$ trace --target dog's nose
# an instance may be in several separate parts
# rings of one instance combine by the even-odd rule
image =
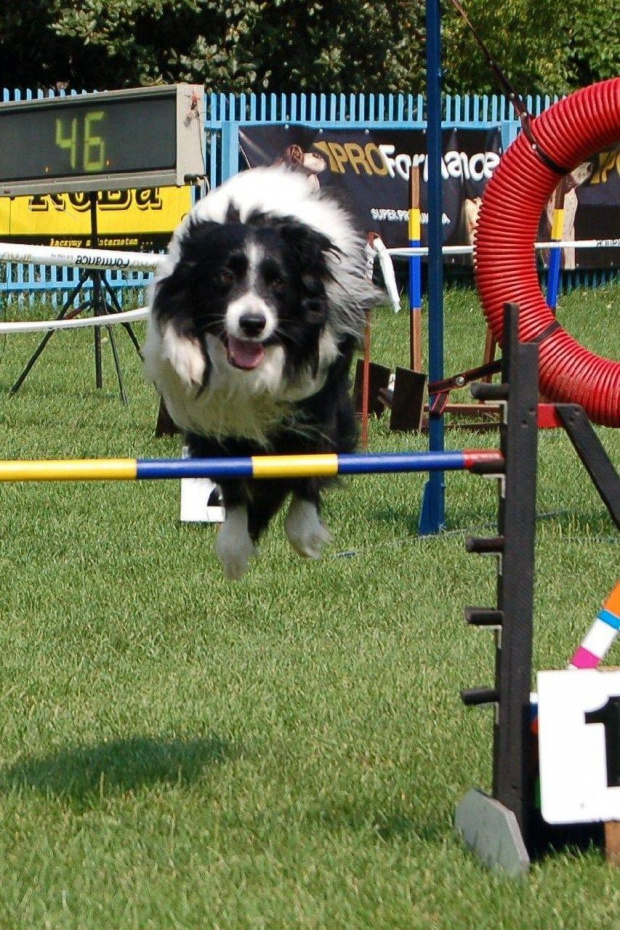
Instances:
[[[239,319],[239,326],[245,336],[250,337],[258,337],[263,331],[266,325],[266,318],[264,314],[259,312],[248,312],[241,315]]]

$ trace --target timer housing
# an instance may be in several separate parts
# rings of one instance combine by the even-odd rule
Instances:
[[[205,174],[204,136],[204,89],[201,85],[176,84],[0,104],[0,195],[9,196],[165,186],[182,186]]]

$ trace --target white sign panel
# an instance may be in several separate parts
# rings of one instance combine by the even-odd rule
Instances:
[[[181,482],[181,494],[180,517],[181,522],[197,522],[220,523],[224,521],[225,517],[224,509],[221,505],[217,486],[208,478],[183,478]]]
[[[604,821],[620,821],[620,671],[578,670],[546,671],[538,673],[538,718],[542,816],[550,824]]]
[[[185,478],[180,481],[181,487],[180,522],[197,522],[220,523],[225,520],[225,511],[222,505],[217,485],[207,478]],[[187,447],[182,448],[182,458],[189,458],[189,452]]]

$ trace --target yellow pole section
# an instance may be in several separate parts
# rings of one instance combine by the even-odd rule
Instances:
[[[85,459],[83,460],[66,460],[0,461],[0,481],[8,482],[23,481],[78,481],[101,480],[128,480],[135,479],[137,474],[137,459]]]
[[[551,236],[551,240],[561,241],[563,237],[564,221],[564,208],[555,208],[553,215],[552,229]]]
[[[410,241],[413,240],[419,244],[421,239],[421,212],[419,208],[411,207],[409,211],[409,216],[408,237]]]
[[[330,477],[338,474],[338,456],[334,454],[324,454],[297,456],[293,455],[252,457],[253,476],[258,478],[273,477]]]

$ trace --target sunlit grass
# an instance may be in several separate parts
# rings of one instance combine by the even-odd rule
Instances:
[[[615,930],[620,909],[619,878],[596,850],[563,852],[537,863],[523,882],[515,884],[484,870],[461,845],[451,826],[456,803],[471,786],[491,787],[491,711],[461,706],[459,689],[493,682],[492,634],[465,627],[463,607],[495,603],[495,561],[466,554],[464,535],[494,531],[497,505],[496,483],[458,472],[447,476],[447,532],[421,540],[417,530],[423,475],[351,478],[329,495],[324,513],[335,540],[321,563],[302,561],[288,548],[278,519],[244,581],[225,582],[213,553],[214,526],[179,525],[179,482],[0,485],[3,530],[0,554],[0,647],[2,651],[0,782],[0,927],[152,928],[425,928],[481,930],[587,926]],[[9,336],[0,343],[1,458],[100,456],[170,457],[180,453],[179,438],[154,439],[157,399],[142,379],[139,359],[124,332],[116,333],[130,404],[120,404],[108,343],[104,347],[104,390],[95,389],[92,332],[56,334],[17,396],[6,394],[39,340],[31,336]],[[618,535],[566,437],[557,430],[540,433],[535,628],[535,668],[564,667],[618,576]],[[446,374],[481,364],[486,327],[474,292],[456,289],[446,294]],[[562,323],[591,349],[610,356],[620,290],[611,286],[562,298]],[[392,366],[408,362],[408,314],[374,313],[373,360]],[[426,437],[390,433],[386,417],[371,422],[370,449],[425,448]],[[449,428],[446,446],[495,445],[496,435]],[[619,431],[597,430],[616,467],[620,461]],[[608,662],[620,664],[616,643]]]

